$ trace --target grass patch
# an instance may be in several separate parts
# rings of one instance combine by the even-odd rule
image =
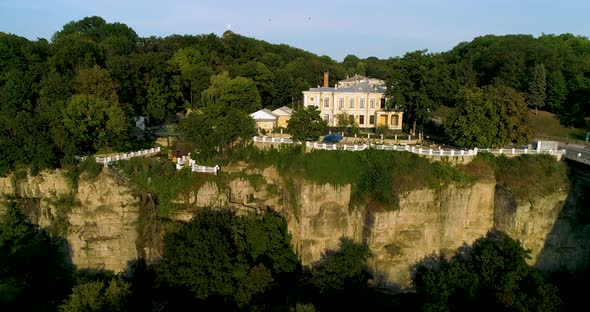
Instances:
[[[567,191],[569,185],[567,175],[567,167],[565,163],[559,162],[553,157],[549,155],[523,155],[513,158],[508,158],[504,156],[498,157],[494,160],[494,167],[497,184],[506,187],[506,189],[516,196],[517,200],[524,201],[534,204],[536,199],[558,191]]]
[[[73,192],[65,194],[58,196],[54,195],[53,197],[47,200],[49,204],[53,207],[53,219],[51,223],[48,228],[49,233],[54,236],[57,236],[65,238],[67,234],[70,224],[68,218],[69,215],[75,206],[76,204],[75,194]]]
[[[567,139],[584,140],[586,132],[590,131],[590,129],[577,128],[571,127],[566,127],[560,124],[559,118],[551,113],[543,111],[539,111],[536,115],[533,109],[529,109],[528,116],[529,120],[529,124],[536,137],[544,137],[556,139]]]
[[[397,209],[400,195],[415,189],[424,188],[438,189],[449,184],[464,184],[474,182],[490,171],[484,172],[471,172],[462,167],[456,167],[446,163],[438,162],[432,163],[426,159],[410,153],[373,150],[373,149],[358,152],[344,151],[315,151],[303,154],[298,147],[282,146],[278,149],[262,150],[252,147],[248,147],[241,151],[233,153],[234,161],[243,161],[256,168],[276,167],[279,173],[286,180],[286,187],[289,192],[295,188],[289,185],[299,179],[304,179],[317,184],[329,184],[335,186],[352,185],[351,207],[369,202],[378,204],[387,209]]]
[[[177,199],[184,198],[188,198],[192,192],[196,191],[208,181],[213,181],[221,188],[225,187],[216,175],[192,173],[188,168],[177,170],[174,164],[166,159],[150,158],[134,158],[127,160],[123,160],[116,163],[116,167],[124,174],[130,178],[144,192],[149,192],[156,196],[158,203],[158,215],[162,217],[167,217],[174,210],[183,205],[174,203]]]

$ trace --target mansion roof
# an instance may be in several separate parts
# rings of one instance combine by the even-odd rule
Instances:
[[[338,87],[327,87],[312,88],[305,92],[323,92],[346,93],[386,93],[386,87],[382,86],[371,86],[368,81],[364,81],[357,84],[351,86],[343,87],[338,88]]]

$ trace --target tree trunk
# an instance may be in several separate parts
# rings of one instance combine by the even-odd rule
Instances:
[[[416,119],[414,119],[412,125],[411,133],[410,133],[413,137],[416,133],[416,127],[417,123]]]

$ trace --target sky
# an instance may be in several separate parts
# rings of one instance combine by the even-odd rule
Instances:
[[[314,0],[215,0],[162,0],[0,0],[0,31],[15,34],[33,40],[40,38],[48,39],[67,22],[79,20],[87,16],[100,16],[108,22],[120,22],[132,27],[141,37],[158,36],[164,37],[172,34],[193,35],[214,33],[220,35],[230,27],[235,33],[278,44],[286,44],[321,55],[326,55],[338,61],[350,54],[363,58],[374,56],[381,58],[400,56],[407,52],[426,49],[432,52],[446,51],[458,44],[486,34],[530,34],[534,35],[570,33],[590,37],[590,0],[388,0]]]

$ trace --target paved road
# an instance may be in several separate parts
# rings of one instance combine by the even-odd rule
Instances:
[[[565,157],[571,160],[572,160],[589,165],[590,165],[590,149],[589,147],[585,147],[581,145],[574,145],[572,144],[567,146]]]

